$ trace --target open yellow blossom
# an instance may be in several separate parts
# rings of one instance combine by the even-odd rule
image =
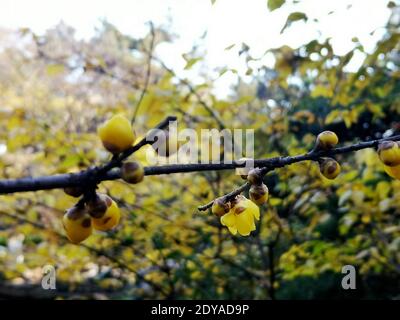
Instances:
[[[223,215],[220,219],[222,225],[226,226],[233,235],[235,235],[238,233],[243,236],[249,236],[250,232],[256,229],[254,219],[259,220],[260,218],[260,211],[258,206],[248,199],[243,196],[239,195],[235,200],[231,209],[227,214]]]
[[[384,169],[387,174],[391,177],[400,180],[400,165],[394,166],[391,167],[391,166],[384,165]]]

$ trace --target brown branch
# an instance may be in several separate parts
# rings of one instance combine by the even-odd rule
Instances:
[[[121,162],[128,157],[142,146],[151,143],[144,139],[102,167],[96,167],[87,169],[77,173],[64,174],[38,177],[29,177],[17,179],[10,179],[0,180],[0,194],[6,194],[18,192],[34,191],[70,187],[83,186],[100,183],[102,181],[121,179],[120,169],[115,167],[120,166]],[[369,148],[376,148],[383,141],[391,140],[396,141],[400,141],[400,135],[359,143],[326,151],[320,151],[314,150],[308,153],[301,155],[260,159],[254,160],[254,166],[262,169],[263,173],[295,163],[310,160],[316,161],[322,157],[331,157],[339,154],[343,154]],[[233,161],[232,163],[190,164],[178,164],[144,167],[145,175],[160,175],[167,174],[209,171],[229,170],[246,166],[242,161]],[[248,187],[247,182],[236,190],[232,191],[229,195],[233,197],[242,192]],[[161,123],[158,127],[167,125],[168,122],[174,120],[174,117],[169,117]],[[212,206],[213,201],[201,207],[198,210],[206,210]]]

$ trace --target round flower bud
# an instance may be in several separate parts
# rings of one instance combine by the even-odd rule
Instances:
[[[256,168],[257,169],[254,169],[250,170],[247,176],[247,179],[250,184],[255,185],[261,185],[263,182],[262,175],[261,177],[260,170]]]
[[[316,144],[317,148],[327,150],[331,149],[338,144],[338,138],[337,136],[334,132],[330,131],[322,131],[317,137]]]
[[[226,203],[222,198],[218,198],[214,200],[214,201],[211,209],[213,214],[219,217],[220,217],[229,212],[230,208],[229,203]]]
[[[133,144],[135,137],[132,127],[128,119],[121,115],[116,115],[99,127],[97,131],[99,136],[100,137],[104,147],[110,152],[114,154],[117,154],[129,148]]]
[[[112,229],[116,226],[117,226],[120,220],[120,210],[115,201],[111,200],[111,204],[107,209],[105,214],[100,218],[92,218],[93,225],[94,229],[102,231],[107,231]]]
[[[341,170],[340,164],[335,160],[331,158],[324,158],[320,163],[320,171],[322,175],[328,179],[335,179],[339,174]]]
[[[380,159],[386,166],[390,166],[391,167],[396,166],[400,164],[400,149],[397,143],[393,141],[385,141],[381,143],[380,142],[378,149],[378,154]]]
[[[92,231],[92,222],[88,214],[85,209],[74,206],[66,211],[64,215],[62,220],[63,226],[66,232],[67,237],[72,243],[77,244],[85,240],[91,235]]]
[[[121,168],[121,175],[122,179],[128,183],[135,184],[141,182],[144,178],[144,169],[142,165],[140,163],[136,162],[124,162]]]
[[[261,205],[267,202],[269,196],[269,192],[268,187],[264,184],[260,184],[262,185],[252,185],[249,191],[249,195],[251,200],[252,201],[258,205]]]
[[[104,194],[101,194],[97,193],[94,198],[90,199],[87,204],[87,208],[89,215],[93,218],[100,218],[104,216],[108,208],[109,207],[110,207],[112,203],[112,199],[108,196]]]
[[[65,187],[64,190],[65,193],[70,196],[75,197],[80,197],[84,192],[84,188],[80,187]]]

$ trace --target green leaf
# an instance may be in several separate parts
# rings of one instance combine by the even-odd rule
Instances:
[[[268,0],[267,5],[268,3],[268,9],[271,11],[273,11],[281,7],[285,2],[285,0]]]
[[[306,22],[308,19],[307,15],[305,13],[299,12],[292,12],[288,17],[284,26],[281,31],[282,34],[286,28],[290,27],[292,23],[298,21],[303,20]]]
[[[203,59],[201,58],[194,58],[187,60],[186,66],[183,68],[186,70],[190,69],[195,64],[199,61]]]
[[[235,45],[236,44],[232,44],[228,46],[223,50],[227,51],[232,49]]]

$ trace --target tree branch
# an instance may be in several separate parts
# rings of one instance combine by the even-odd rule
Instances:
[[[337,155],[356,151],[368,148],[376,148],[381,142],[389,140],[394,141],[400,140],[400,134],[395,136],[363,142],[344,147],[332,149],[327,151],[319,150],[314,147],[311,151],[306,154],[289,157],[279,157],[262,160],[254,160],[255,167],[262,168],[260,174],[264,175],[268,172],[291,164],[308,160],[313,160],[315,161],[322,157],[331,157]],[[246,183],[229,193],[223,196],[224,199],[228,201],[233,199],[248,188],[250,185],[247,181]],[[202,206],[197,207],[199,211],[204,211],[212,207],[214,200]]]
[[[77,173],[63,174],[49,176],[35,177],[28,177],[17,179],[10,179],[0,180],[0,194],[8,194],[18,192],[22,192],[44,190],[69,187],[83,186],[103,181],[120,179],[121,175],[118,167],[121,162],[143,146],[150,143],[144,137],[144,139],[121,154],[102,167],[96,167],[87,169]],[[271,170],[295,163],[310,160],[317,160],[321,157],[331,157],[335,155],[348,153],[368,148],[376,148],[383,141],[391,140],[396,141],[400,140],[400,135],[358,143],[351,145],[334,149],[327,151],[318,151],[314,150],[308,153],[301,155],[260,159],[254,160],[254,167],[263,168],[264,173]],[[145,167],[144,170],[146,176],[181,173],[208,171],[227,170],[244,167],[243,161],[234,161],[230,163],[192,164],[177,164]],[[239,188],[227,195],[233,197],[242,192],[248,187],[247,182]],[[169,121],[175,120],[175,117],[169,117],[156,127],[161,128],[166,126]],[[213,201],[206,205],[199,207],[199,210],[206,210],[212,206]]]

